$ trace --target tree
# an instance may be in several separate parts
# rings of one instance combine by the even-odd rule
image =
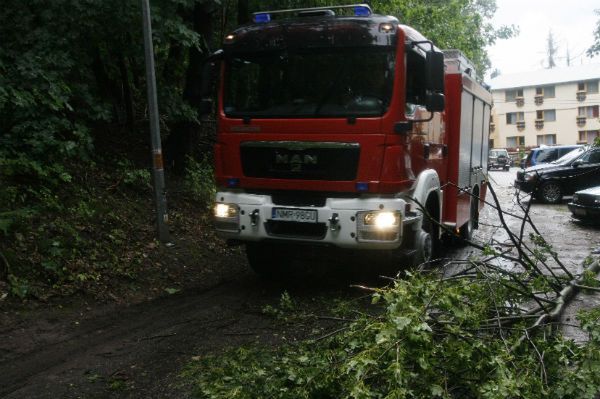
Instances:
[[[596,24],[596,27],[594,33],[594,44],[587,50],[587,54],[589,57],[593,57],[596,55],[600,54],[600,18],[599,18]],[[600,16],[600,9],[596,9],[595,11],[596,15]]]

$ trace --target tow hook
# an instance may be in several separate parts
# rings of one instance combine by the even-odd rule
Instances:
[[[259,218],[259,211],[260,210],[257,209],[253,210],[249,216],[250,216],[251,224],[253,226],[257,226]]]
[[[339,217],[338,213],[333,213],[331,217],[328,220],[330,224],[330,227],[331,231],[336,231],[340,229],[339,222]]]

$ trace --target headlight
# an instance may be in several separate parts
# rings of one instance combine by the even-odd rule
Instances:
[[[595,204],[600,204],[600,198],[596,198],[594,201]]]
[[[364,226],[373,226],[380,230],[384,230],[392,228],[398,226],[399,220],[398,215],[394,212],[372,212],[364,214]]]
[[[523,179],[528,182],[535,180],[537,177],[538,176],[537,173],[527,172],[529,173],[525,173]]]
[[[230,231],[239,231],[239,207],[235,204],[216,203],[214,207],[215,227],[217,230]]]
[[[575,203],[578,201],[578,194],[574,194],[572,198],[572,202]]]
[[[217,218],[228,218],[237,217],[239,210],[239,208],[234,204],[227,204],[219,203],[215,205],[214,210],[214,216]]]
[[[370,211],[366,212],[361,212],[357,213],[357,235],[359,241],[397,241],[400,239],[401,225],[401,213],[397,211]]]

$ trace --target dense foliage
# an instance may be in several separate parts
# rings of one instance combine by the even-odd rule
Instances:
[[[500,303],[509,308],[522,300],[511,289],[488,280],[442,279],[419,275],[410,275],[396,281],[391,287],[377,290],[372,299],[383,311],[364,316],[340,329],[300,344],[289,344],[277,349],[247,347],[197,360],[190,364],[184,375],[186,381],[193,381],[197,398],[458,398],[529,398],[581,399],[594,397],[600,388],[600,327],[597,310],[580,317],[590,339],[585,345],[577,345],[544,328],[529,328],[526,320],[515,323],[508,329],[499,328],[500,321],[510,317],[511,312],[494,313]]]
[[[107,190],[116,182],[135,181],[141,197],[150,202],[147,120],[144,55],[142,42],[141,5],[140,0],[83,0],[29,1],[5,0],[0,11],[0,214],[0,280],[8,280],[15,293],[24,296],[23,281],[34,280],[55,286],[91,273],[95,252],[88,248],[100,242],[85,234],[74,234],[74,227],[85,224],[106,238],[111,233],[100,224],[108,216],[106,210],[118,205],[109,205],[119,190]],[[202,156],[210,151],[214,124],[202,122],[198,112],[203,82],[202,65],[208,54],[219,46],[223,36],[237,25],[248,21],[251,11],[348,3],[340,0],[271,0],[267,1],[239,0],[235,2],[214,0],[151,0],[161,127],[168,168],[181,172],[189,171],[184,187],[201,192],[200,199],[208,202],[212,189],[210,182],[199,182],[199,176],[210,176],[210,160]],[[494,30],[489,23],[495,9],[494,0],[455,0],[449,1],[396,0],[370,2],[375,12],[396,14],[403,23],[419,29],[441,47],[461,48],[483,70],[487,65],[484,46],[512,32],[508,29]],[[190,163],[189,156],[203,161]]]

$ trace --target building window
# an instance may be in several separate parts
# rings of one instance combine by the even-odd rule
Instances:
[[[510,148],[515,148],[526,145],[525,144],[525,137],[523,136],[512,136],[506,138],[507,142],[507,147]]]
[[[512,90],[507,90],[505,93],[505,98],[506,102],[512,102],[516,101],[517,98],[522,98],[523,96],[523,89],[514,89]]]
[[[536,97],[539,96],[543,98],[554,98],[555,96],[555,87],[553,86],[539,86],[541,87],[536,87]]]
[[[540,110],[536,111],[536,120],[538,120],[550,122],[556,121],[556,111],[554,110]]]
[[[506,121],[507,125],[514,125],[518,123],[516,122],[523,122],[524,120],[524,113],[522,112],[514,112],[510,113],[506,113]]]
[[[556,143],[556,134],[547,134],[543,135],[537,135],[537,144],[538,146],[543,145],[555,145]]]
[[[578,92],[584,92],[590,94],[597,94],[599,90],[598,81],[599,80],[589,80],[591,81],[578,82],[578,89],[577,87]]]
[[[595,105],[593,106],[578,107],[578,116],[580,117],[595,118],[599,117],[599,105]]]
[[[589,130],[587,131],[579,131],[579,139],[578,143],[581,144],[590,144],[594,143],[595,139],[600,136],[600,131],[598,130]]]

